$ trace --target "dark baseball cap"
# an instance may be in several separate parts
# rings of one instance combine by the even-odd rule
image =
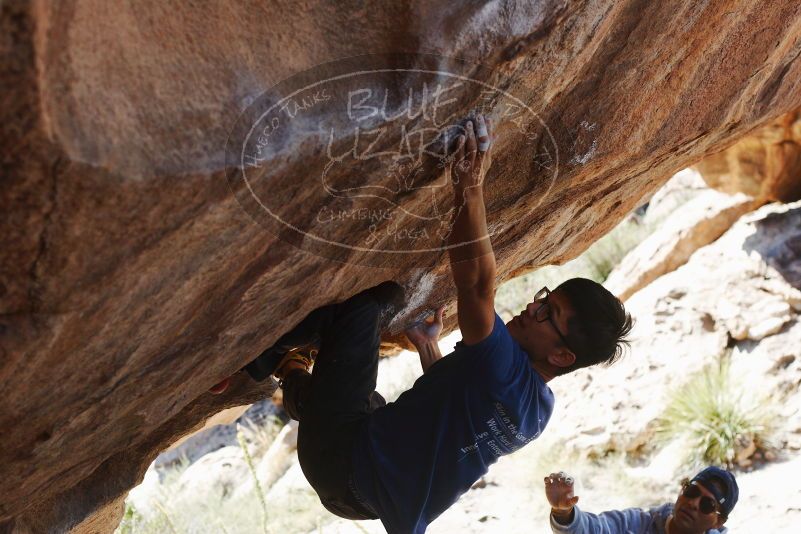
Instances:
[[[739,494],[739,489],[737,483],[733,474],[728,471],[718,467],[710,466],[697,473],[691,482],[700,482],[709,492],[713,494],[719,506],[720,513],[728,517],[737,502]],[[723,489],[722,493],[714,482],[717,481]]]

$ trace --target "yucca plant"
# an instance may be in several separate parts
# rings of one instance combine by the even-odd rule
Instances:
[[[770,451],[776,417],[770,410],[768,399],[760,399],[745,393],[744,389],[731,375],[728,355],[724,355],[718,364],[708,366],[671,394],[668,406],[656,424],[657,435],[664,441],[683,438],[689,447],[687,462],[695,467],[701,464],[710,464],[729,467],[745,462],[755,451]]]

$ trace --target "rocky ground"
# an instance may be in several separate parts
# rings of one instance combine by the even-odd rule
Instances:
[[[733,385],[728,395],[743,396],[743,406],[757,407],[774,427],[767,464],[756,446],[744,445],[737,460],[741,500],[727,525],[735,532],[789,532],[801,519],[801,486],[794,482],[801,478],[801,322],[801,203],[765,206],[740,218],[720,238],[689,255],[686,263],[654,280],[627,299],[626,306],[637,319],[631,350],[624,360],[611,368],[586,370],[551,382],[558,402],[549,428],[540,440],[495,464],[489,475],[432,525],[429,532],[547,532],[547,508],[542,489],[542,478],[552,470],[565,470],[576,476],[582,505],[592,512],[617,507],[654,505],[675,499],[679,479],[694,470],[686,462],[686,444],[680,439],[657,442],[653,425],[670,401],[670,394],[706,366],[722,359],[729,359]],[[297,532],[383,532],[379,522],[356,523],[332,519],[316,502],[295,461],[287,456],[292,446],[292,430],[284,430],[272,453],[261,453],[256,469],[263,480],[272,531]],[[200,486],[227,495],[254,494],[243,451],[229,436],[227,446],[198,460],[182,474],[176,491],[195,492]],[[381,363],[379,388],[390,400],[420,373],[415,353],[405,353]],[[132,491],[130,499],[143,518],[153,513],[154,496],[164,500],[163,484],[153,466],[144,485]],[[449,350],[460,336],[456,333],[443,340],[443,350]],[[248,532],[239,525],[228,523],[227,532]],[[629,256],[655,249],[645,243]],[[248,520],[261,515],[255,500]]]

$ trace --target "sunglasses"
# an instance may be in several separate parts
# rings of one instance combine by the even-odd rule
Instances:
[[[551,308],[548,299],[551,293],[551,291],[546,287],[542,287],[534,296],[533,300],[540,303],[540,304],[535,313],[535,320],[540,323],[543,322],[548,321],[556,332],[566,348],[575,354],[578,354],[570,346],[566,337],[560,330],[551,316]]]
[[[684,484],[682,495],[685,499],[693,500],[700,497],[698,508],[703,515],[715,513],[719,515],[723,515],[717,510],[717,503],[713,498],[703,495],[700,489],[695,483]]]

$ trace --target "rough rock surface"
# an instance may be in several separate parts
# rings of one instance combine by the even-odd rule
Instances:
[[[0,528],[21,531],[109,530],[126,489],[140,479],[153,456],[214,412],[269,393],[272,388],[241,385],[220,398],[208,398],[206,388],[236,370],[313,309],[390,278],[409,288],[411,306],[399,321],[453,297],[444,252],[384,254],[342,246],[319,251],[311,238],[255,223],[238,201],[244,182],[225,180],[245,169],[226,164],[226,142],[243,110],[272,84],[325,62],[365,53],[418,52],[466,59],[465,72],[515,95],[536,112],[498,121],[495,157],[486,182],[488,213],[501,280],[539,265],[564,261],[580,253],[673,173],[719,150],[766,121],[801,107],[801,6],[794,0],[778,0],[767,6],[743,0],[727,0],[679,6],[636,0],[514,2],[470,5],[407,1],[366,8],[362,3],[268,2],[169,5],[150,0],[120,6],[101,0],[30,1],[6,0],[0,3],[0,80],[0,162],[3,177],[0,264],[0,428]],[[291,143],[272,145],[256,190],[311,229],[319,229],[313,214],[361,205],[353,199],[315,196],[326,167],[325,146],[310,128],[329,117],[311,102]],[[438,188],[390,197],[406,213],[426,213],[450,205],[449,189],[425,166],[419,179]],[[351,160],[335,169],[336,184],[397,182],[381,168]],[[328,229],[337,243],[369,243],[371,225],[350,213]],[[422,230],[412,216],[381,237],[384,243]],[[467,92],[454,104],[453,117],[477,107],[478,95]],[[338,150],[355,140],[351,131],[333,139]],[[401,78],[394,83],[403,90],[420,80]]]
[[[801,198],[801,112],[797,110],[782,116],[748,136],[739,140],[728,149],[708,157],[695,166],[710,186],[728,193],[742,192],[753,197],[759,204],[771,201],[791,202]]]
[[[249,404],[272,394],[274,387],[272,382],[258,384],[238,376],[225,397],[203,395],[183,408],[176,416],[176,420],[166,422],[160,427],[156,428],[144,439],[100,461],[96,469],[73,487],[54,494],[52,501],[34,501],[25,516],[11,523],[0,526],[12,532],[34,533],[47,532],[110,532],[117,526],[123,511],[123,501],[128,490],[142,479],[148,466],[158,454],[181,436],[200,429],[209,415],[234,406]],[[10,493],[3,493],[4,499],[14,495],[13,488]],[[102,439],[102,435],[94,435],[96,440]],[[67,524],[69,528],[57,526]]]

